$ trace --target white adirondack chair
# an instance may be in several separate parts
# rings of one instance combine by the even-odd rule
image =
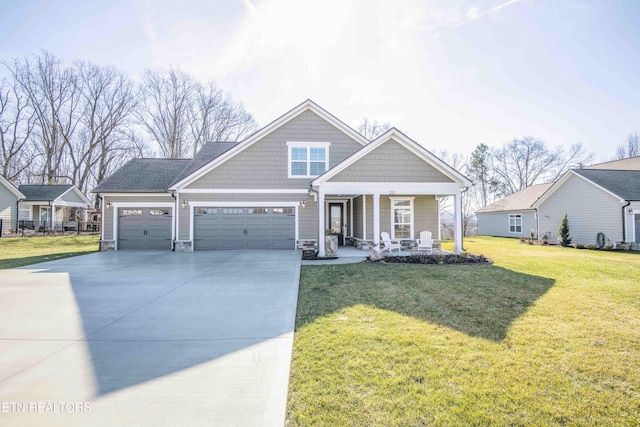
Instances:
[[[427,254],[431,254],[433,250],[433,245],[432,232],[428,231],[420,231],[420,237],[417,241],[418,246],[417,247],[418,252],[424,252]]]
[[[386,252],[387,250],[390,254],[394,249],[396,249],[400,252],[402,248],[402,246],[399,240],[391,240],[390,236],[388,232],[381,232],[380,234],[382,242],[384,245],[384,249],[381,251]]]

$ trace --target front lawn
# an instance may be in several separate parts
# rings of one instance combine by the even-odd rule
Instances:
[[[288,405],[288,426],[324,425],[331,426],[515,425],[638,425],[640,410],[640,254],[591,251],[520,244],[516,239],[477,238],[464,240],[467,251],[493,258],[494,265],[462,265],[359,264],[327,266],[305,266],[302,270]]]
[[[99,235],[74,235],[72,236],[55,236],[33,237],[11,238],[0,238],[0,269],[12,268],[42,262],[84,254],[92,252],[96,252],[99,248]]]

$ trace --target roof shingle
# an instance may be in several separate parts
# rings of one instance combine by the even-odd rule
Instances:
[[[25,201],[53,201],[70,189],[73,185],[20,185],[18,190],[26,196]]]
[[[615,194],[623,199],[630,201],[640,201],[640,170],[621,170],[599,169],[575,169],[573,172],[586,178],[591,181]]]

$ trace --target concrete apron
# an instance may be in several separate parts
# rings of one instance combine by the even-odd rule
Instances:
[[[284,425],[301,255],[298,251],[214,251],[197,253],[133,252],[104,252],[0,272],[0,426],[136,425],[169,425],[280,426]]]

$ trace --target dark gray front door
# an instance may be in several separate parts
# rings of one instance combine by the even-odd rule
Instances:
[[[118,228],[118,250],[171,250],[171,222],[172,224],[171,208],[120,208],[118,213],[119,215]]]
[[[247,207],[240,208],[232,207],[227,208],[221,207],[217,208],[194,208],[194,250],[234,249],[295,249],[295,212],[293,207],[259,207],[255,208]]]

